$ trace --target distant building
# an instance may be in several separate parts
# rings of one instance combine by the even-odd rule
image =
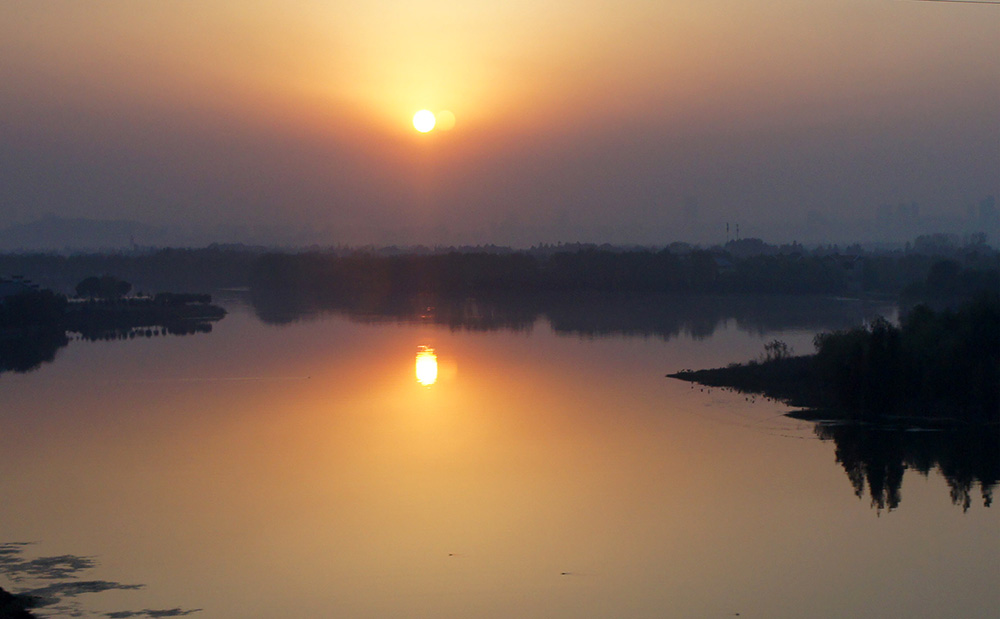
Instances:
[[[958,235],[949,233],[935,233],[918,236],[914,242],[914,249],[918,252],[928,254],[935,254],[948,255],[954,253],[960,245],[960,239]]]
[[[877,209],[877,216],[876,220],[878,225],[884,228],[891,226],[893,222],[893,206],[890,204],[882,204]]]
[[[997,209],[995,197],[991,195],[981,201],[979,205],[979,227],[981,231],[991,233],[1000,229],[1000,214]]]

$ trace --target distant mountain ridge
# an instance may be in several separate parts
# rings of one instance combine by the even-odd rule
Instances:
[[[29,223],[14,224],[0,230],[0,251],[50,251],[124,249],[131,248],[133,244],[144,245],[156,244],[164,239],[166,233],[165,229],[129,220],[74,218],[47,216]]]

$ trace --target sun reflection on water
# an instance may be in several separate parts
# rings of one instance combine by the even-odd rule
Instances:
[[[416,378],[419,383],[424,386],[428,386],[432,385],[437,381],[438,375],[438,368],[437,357],[433,348],[425,346],[419,346],[416,354],[415,369]]]

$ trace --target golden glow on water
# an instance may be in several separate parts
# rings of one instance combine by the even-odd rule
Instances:
[[[415,368],[416,379],[422,386],[431,386],[437,381],[438,375],[438,366],[437,357],[433,348],[424,346],[420,346],[416,355]]]
[[[904,484],[902,508],[880,518],[854,491],[829,442],[810,440],[812,428],[780,416],[783,406],[716,390],[712,395],[662,376],[665,367],[715,367],[759,353],[765,338],[735,329],[719,329],[711,338],[575,338],[540,327],[527,332],[453,330],[421,324],[368,324],[333,315],[274,328],[237,309],[204,337],[151,338],[115,346],[75,342],[34,373],[0,377],[0,467],[0,540],[41,540],[24,552],[27,557],[96,554],[102,572],[86,575],[148,586],[78,597],[104,610],[211,607],[212,619],[259,617],[550,617],[554,619],[762,616],[785,619],[807,616],[863,616],[881,593],[906,617],[985,616],[1000,603],[996,582],[998,513],[975,503],[967,514],[948,501],[949,486],[937,473]],[[435,388],[412,381],[412,353],[433,369],[439,347]],[[785,331],[769,334],[802,349],[813,334]],[[788,579],[797,568],[809,577]]]

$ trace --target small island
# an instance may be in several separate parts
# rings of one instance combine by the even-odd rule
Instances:
[[[27,372],[53,360],[58,350],[67,345],[72,337],[90,341],[128,339],[166,335],[183,335],[211,332],[212,323],[223,318],[227,313],[223,308],[212,304],[210,294],[165,293],[129,296],[132,285],[111,275],[99,277],[87,277],[76,286],[76,296],[71,298],[47,289],[40,288],[21,278],[0,279],[0,371]]]

